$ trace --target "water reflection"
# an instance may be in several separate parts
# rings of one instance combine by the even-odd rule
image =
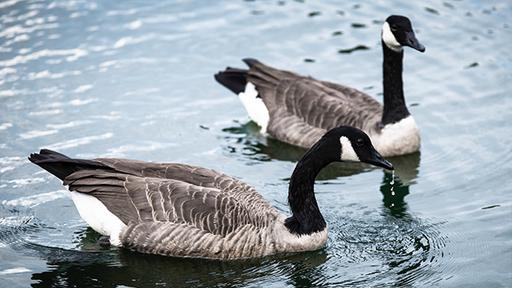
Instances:
[[[306,151],[305,149],[285,143],[270,137],[260,134],[260,128],[254,122],[250,121],[233,127],[225,128],[221,131],[226,132],[223,136],[228,144],[223,146],[224,150],[228,151],[229,153],[240,154],[245,158],[256,161],[268,161],[275,160],[295,162],[299,161]],[[358,163],[332,163],[321,171],[317,177],[318,180],[324,180],[335,179],[339,177],[357,174],[372,169],[369,165]]]
[[[45,260],[48,267],[47,271],[32,274],[32,287],[116,287],[120,285],[135,287],[169,286],[174,287],[207,287],[225,285],[232,287],[263,286],[274,281],[283,281],[295,287],[321,287],[342,285],[359,285],[364,286],[370,283],[386,286],[406,287],[419,279],[437,280],[435,269],[442,255],[445,239],[439,236],[437,224],[426,223],[414,217],[406,218],[380,217],[378,212],[358,209],[351,215],[335,215],[331,226],[330,239],[327,248],[317,251],[302,253],[278,255],[265,258],[224,262],[220,261],[167,257],[143,254],[122,249],[112,248],[106,249],[98,244],[99,234],[88,228],[78,233],[80,237],[79,250],[68,250],[25,243],[19,250]],[[329,269],[336,269],[337,273],[332,273]]]
[[[393,174],[385,172],[382,183],[380,187],[380,190],[383,195],[384,206],[389,209],[389,213],[394,216],[399,217],[403,217],[405,214],[407,209],[407,205],[404,199],[409,193],[409,185],[404,185],[401,180],[396,176],[393,182]]]
[[[231,154],[238,154],[248,159],[258,161],[268,161],[275,160],[297,162],[307,150],[291,145],[261,134],[260,129],[254,122],[250,121],[244,124],[237,123],[235,126],[222,129],[226,133],[221,136],[229,143],[223,146],[224,150]],[[420,152],[388,159],[395,166],[395,174],[401,181],[407,185],[413,184],[418,175],[420,162]],[[317,177],[318,180],[324,180],[335,179],[339,177],[349,176],[375,169],[381,169],[362,163],[345,163],[333,163],[323,169]],[[391,182],[384,179],[382,183]]]
[[[404,199],[410,192],[409,188],[413,183],[414,185],[419,173],[420,157],[420,152],[415,153],[399,157],[390,158],[389,161],[394,165],[395,169],[394,173],[384,171],[383,179],[381,183],[380,190],[383,196],[383,203],[389,213],[396,217],[402,217],[406,216],[407,204]]]
[[[39,258],[46,260],[48,267],[46,272],[32,274],[33,287],[91,287],[95,286],[114,287],[121,285],[130,286],[167,286],[178,287],[191,286],[202,287],[224,285],[228,282],[230,287],[260,286],[278,279],[296,287],[324,287],[330,285],[365,285],[371,283],[386,286],[406,287],[419,279],[439,280],[435,275],[446,240],[439,235],[437,224],[427,223],[415,217],[398,218],[394,217],[381,217],[378,212],[365,209],[355,209],[348,215],[336,214],[327,216],[332,220],[330,240],[327,248],[317,251],[230,262],[176,258],[142,254],[122,249],[106,249],[98,244],[99,235],[89,228],[78,233],[80,238],[79,251],[67,250],[36,245],[26,243],[25,247],[19,249],[25,252],[34,251]],[[331,274],[329,269],[336,269],[337,273]]]
[[[32,275],[33,287],[90,287],[97,286],[100,282],[102,287],[115,287],[120,285],[153,287],[159,285],[175,287],[203,287],[229,284],[230,287],[243,287],[249,284],[268,281],[268,277],[284,277],[296,286],[304,286],[313,287],[325,278],[321,265],[328,259],[327,254],[324,250],[295,254],[287,254],[257,259],[233,261],[225,261],[177,258],[143,254],[123,249],[104,249],[98,243],[99,235],[89,228],[82,235],[80,248],[88,251],[72,251],[40,246],[31,248],[38,251],[39,257],[46,259],[50,270]]]
[[[395,169],[395,176],[401,180],[405,185],[409,185],[416,184],[416,180],[418,177],[421,159],[421,153],[419,152],[414,153],[397,157],[393,157],[388,159],[393,165]]]

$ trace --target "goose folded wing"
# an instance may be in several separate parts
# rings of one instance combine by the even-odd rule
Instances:
[[[342,97],[332,96],[341,93],[320,84],[316,80],[308,79],[303,79],[302,81],[292,80],[286,80],[282,81],[275,87],[273,92],[274,96],[267,106],[269,107],[270,119],[267,129],[270,135],[276,138],[289,143],[306,148],[310,147],[327,131],[335,127],[346,125],[356,127],[362,129],[367,129],[367,126],[379,120],[370,110],[366,110],[361,104]],[[378,119],[374,121],[368,121],[374,119]]]
[[[201,187],[218,189],[228,196],[234,197],[240,202],[249,204],[256,203],[268,209],[273,208],[254,188],[239,180],[228,175],[206,168],[183,164],[175,163],[156,163],[124,159],[104,158],[94,159],[110,169],[118,173],[142,177],[166,179],[170,179],[180,181]]]
[[[143,177],[147,177],[179,180],[200,186],[207,187],[212,187],[220,188],[226,186],[232,183],[224,183],[230,177],[210,169],[183,164],[175,163],[157,163],[126,159],[106,158],[99,158],[94,160],[104,165],[117,172]]]
[[[258,201],[241,201],[216,188],[204,187],[185,182],[180,180],[149,177],[142,177],[96,169],[97,170],[82,170],[69,175],[64,181],[64,185],[70,185],[68,189],[93,196],[100,200],[110,212],[119,217],[121,221],[129,226],[147,222],[165,222],[186,224],[206,232],[218,235],[225,235],[246,224],[255,225],[265,225],[268,217],[275,210],[262,207]]]
[[[334,90],[335,92],[328,93],[332,96],[337,97],[343,99],[350,99],[351,102],[356,103],[364,107],[377,113],[382,111],[382,105],[374,98],[369,95],[351,87],[331,82],[325,81],[319,81],[320,83],[329,88]]]
[[[274,112],[275,117],[271,119],[267,128],[267,131],[274,137],[282,141],[304,148],[309,148],[325,134],[326,130],[321,128],[315,127],[309,124],[299,117],[290,113],[282,108],[275,111]]]
[[[277,107],[285,107],[288,113],[295,115],[311,126],[329,130],[342,125],[346,125],[363,129],[369,118],[374,117],[374,113],[361,103],[352,100],[340,92],[327,87],[318,81],[310,78],[305,78],[297,81],[282,81],[276,88],[276,101]]]
[[[249,71],[248,81],[254,84],[270,114],[270,126],[277,128],[278,124],[272,123],[282,117],[297,116],[299,120],[312,127],[320,128],[325,131],[341,125],[346,125],[364,129],[370,118],[375,118],[375,114],[379,114],[382,109],[379,103],[369,96],[355,89],[341,85],[328,82],[319,81],[313,78],[303,76],[287,71],[275,69],[258,62],[252,65]],[[275,136],[274,131],[269,128],[269,132]],[[286,129],[284,126],[279,129]]]

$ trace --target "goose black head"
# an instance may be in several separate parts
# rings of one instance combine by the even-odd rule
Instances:
[[[392,170],[394,169],[391,163],[385,160],[374,148],[370,139],[366,133],[356,128],[345,126],[341,126],[328,131],[317,144],[324,147],[324,152],[330,156],[330,160],[334,162],[344,161],[357,162],[363,162],[387,169]]]
[[[410,21],[406,16],[392,15],[388,17],[383,25],[382,32],[382,40],[387,47],[396,52],[400,52],[403,46],[408,46],[417,50],[421,52],[425,52],[425,48],[416,38]]]

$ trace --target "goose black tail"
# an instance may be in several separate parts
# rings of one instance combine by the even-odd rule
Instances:
[[[102,164],[96,161],[91,160],[75,159],[70,158],[64,155],[54,151],[46,149],[42,149],[39,153],[32,153],[28,158],[31,162],[37,165],[46,170],[60,179],[63,180],[68,176],[73,173],[85,169],[105,169],[106,167]]]
[[[214,76],[217,82],[218,82],[233,92],[238,95],[241,92],[245,91],[245,87],[247,83],[247,78],[248,70],[236,68],[228,67],[224,71],[220,71],[216,74]]]

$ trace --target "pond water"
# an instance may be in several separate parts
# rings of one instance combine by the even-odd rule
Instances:
[[[512,83],[512,5],[507,1],[320,1],[108,1],[29,1],[7,0],[0,2],[0,279],[1,287],[125,286],[326,287],[354,286],[359,287],[512,287],[512,124]],[[391,13],[410,16],[418,38],[426,47],[426,53],[405,49],[404,76],[406,99],[423,135],[421,153],[390,159],[396,167],[395,179],[380,169],[354,165],[330,165],[319,175],[316,187],[317,200],[329,226],[329,240],[324,250],[245,261],[226,262],[175,259],[141,254],[97,245],[98,234],[85,226],[59,180],[27,161],[28,154],[45,147],[76,157],[120,157],[152,161],[188,163],[212,168],[235,176],[252,185],[277,208],[288,214],[286,195],[289,176],[304,151],[260,135],[236,97],[213,80],[213,74],[227,66],[244,66],[239,59],[252,56],[274,66],[355,87],[381,100],[382,90],[380,31],[382,21]]]

